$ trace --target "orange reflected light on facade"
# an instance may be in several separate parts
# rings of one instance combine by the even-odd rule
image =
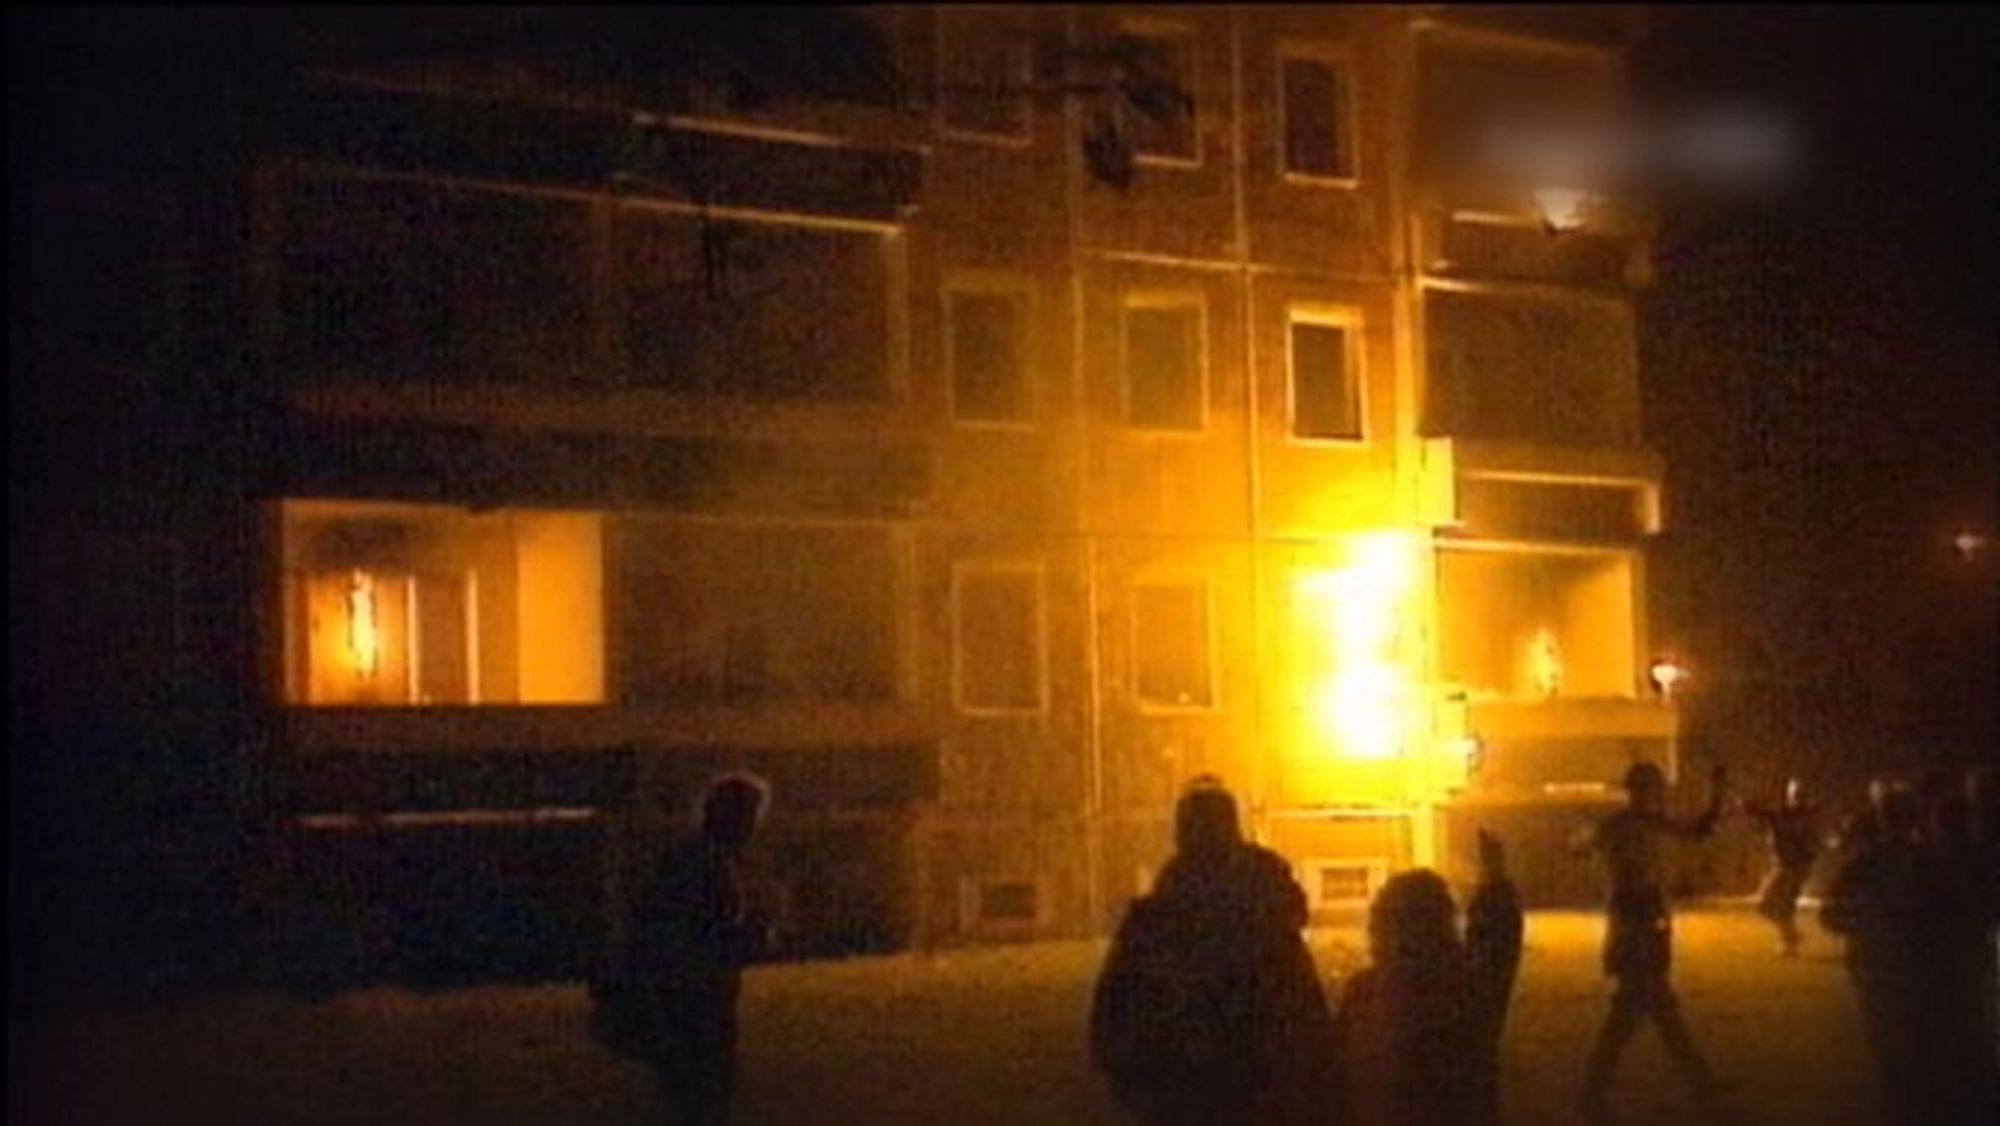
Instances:
[[[1297,581],[1297,604],[1317,660],[1309,661],[1304,686],[1307,718],[1313,740],[1327,742],[1348,758],[1365,761],[1391,760],[1401,754],[1412,708],[1418,703],[1413,674],[1399,652],[1408,603],[1415,586],[1416,556],[1408,535],[1383,531],[1353,538],[1346,567],[1305,573]]]
[[[1529,643],[1528,662],[1530,680],[1536,692],[1543,696],[1556,696],[1561,690],[1564,669],[1560,647],[1551,629],[1543,628],[1536,631]]]
[[[347,596],[348,616],[348,650],[356,674],[365,679],[374,677],[379,668],[381,648],[377,599],[373,577],[365,571],[356,569],[352,574]]]

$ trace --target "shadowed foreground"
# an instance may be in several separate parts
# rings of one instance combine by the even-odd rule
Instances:
[[[365,989],[315,1003],[271,993],[234,994],[139,1011],[73,1015],[12,1052],[10,1120],[31,1124],[188,1123],[634,1124],[657,1121],[648,1074],[602,1053],[585,1036],[585,995],[580,987],[487,987],[436,992]],[[757,969],[745,982],[741,1117],[743,1123],[1087,1123],[1120,1121],[1085,1059],[1084,1034],[1091,984],[1105,944],[1077,942]],[[1723,909],[1682,915],[1675,976],[1694,1032],[1735,1088],[1746,1121],[1808,1124],[1866,1123],[1875,1085],[1836,947],[1813,927],[1804,959],[1779,959],[1769,927],[1746,911]],[[1505,1042],[1502,1079],[1508,1122],[1567,1123],[1584,1057],[1605,1003],[1596,954],[1602,922],[1588,913],[1539,913],[1529,916],[1526,955]],[[1619,1078],[1616,1101],[1629,1123],[1686,1121],[1690,1108],[1655,1040],[1642,1033]],[[1333,929],[1311,936],[1322,971],[1335,987],[1358,965],[1359,934]]]

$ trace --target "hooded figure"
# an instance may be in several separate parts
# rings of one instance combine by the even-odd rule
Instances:
[[[1235,798],[1214,779],[1202,778],[1190,787],[1176,808],[1176,851],[1149,895],[1133,901],[1117,933],[1095,991],[1091,1020],[1091,1054],[1121,1104],[1148,1123],[1283,1122],[1312,1112],[1315,1101],[1310,1078],[1327,1046],[1328,1020],[1323,991],[1300,931],[1307,919],[1305,897],[1281,857],[1242,838]]]

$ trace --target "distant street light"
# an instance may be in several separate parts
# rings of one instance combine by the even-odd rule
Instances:
[[[1671,700],[1678,686],[1690,678],[1690,674],[1685,667],[1668,658],[1659,658],[1652,663],[1648,671],[1649,678],[1655,689],[1663,699]]]

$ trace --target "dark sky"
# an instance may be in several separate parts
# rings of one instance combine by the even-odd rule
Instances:
[[[1994,736],[1994,552],[1968,564],[1952,555],[1948,537],[1961,525],[1994,531],[1996,422],[1995,213],[1995,18],[1993,8],[1763,8],[1669,9],[1636,61],[1651,90],[1664,98],[1728,98],[1781,113],[1800,142],[1801,164],[1764,192],[1676,202],[1666,212],[1656,287],[1647,295],[1641,335],[1650,438],[1669,461],[1669,532],[1653,558],[1658,640],[1684,647],[1715,693],[1715,710],[1759,711],[1781,725],[1803,707],[1810,738],[1849,741],[1843,755],[1991,754]]]

